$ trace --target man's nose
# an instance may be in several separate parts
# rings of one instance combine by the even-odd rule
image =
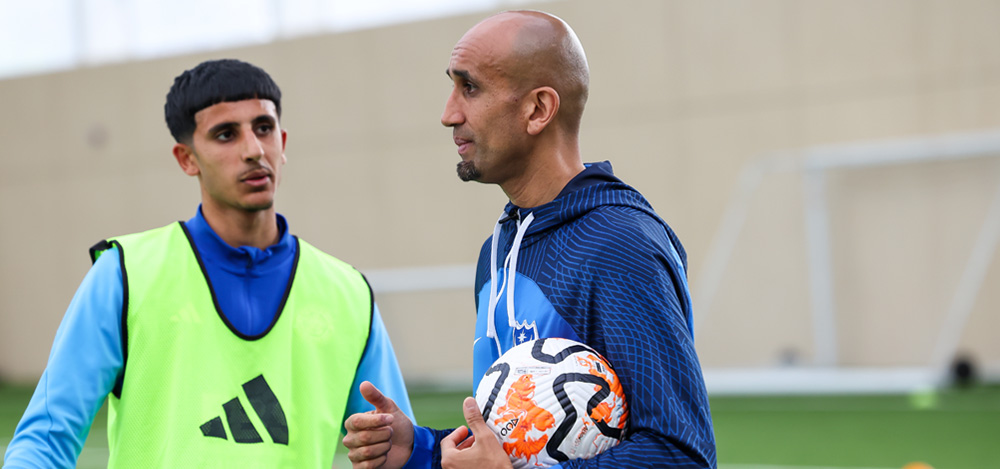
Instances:
[[[257,135],[252,131],[243,132],[241,150],[244,160],[251,161],[256,161],[263,157],[264,153],[263,145]]]
[[[458,125],[464,122],[464,116],[457,101],[455,92],[452,92],[446,101],[445,107],[441,118],[441,122],[445,127],[450,127]]]

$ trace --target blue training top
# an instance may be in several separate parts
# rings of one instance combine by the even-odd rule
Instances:
[[[9,445],[4,460],[4,468],[74,467],[89,432],[92,422],[107,396],[121,377],[122,357],[121,317],[123,296],[122,281],[118,251],[114,248],[100,257],[88,272],[73,298],[57,331],[46,368]],[[277,214],[280,240],[265,250],[247,246],[234,248],[222,241],[205,220],[199,208],[195,216],[185,223],[203,261],[222,312],[235,329],[248,336],[258,335],[270,325],[280,305],[295,257],[296,242],[289,233],[286,218]],[[413,420],[413,415],[402,376],[388,335],[376,305],[365,351],[359,365],[348,401],[345,416],[374,409],[361,395],[358,387],[362,381],[369,381],[391,398]]]

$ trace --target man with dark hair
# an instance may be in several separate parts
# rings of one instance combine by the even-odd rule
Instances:
[[[641,194],[615,176],[608,162],[583,164],[579,147],[579,128],[589,88],[589,71],[582,46],[572,29],[559,18],[538,11],[511,11],[491,16],[468,31],[453,49],[447,73],[454,85],[440,122],[451,129],[461,160],[457,167],[460,179],[499,185],[510,200],[480,252],[475,284],[477,318],[473,348],[473,390],[496,359],[518,344],[541,338],[563,337],[590,345],[614,366],[627,398],[629,418],[624,441],[591,459],[562,461],[553,468],[619,468],[716,467],[715,444],[707,395],[693,342],[692,313],[686,279],[686,256],[679,240]],[[363,382],[362,395],[376,406],[376,413],[351,415],[346,422],[349,456],[357,468],[379,467],[510,468],[512,464],[485,421],[475,399],[467,398],[462,406],[468,426],[447,432],[415,426],[390,398]]]
[[[372,409],[357,390],[362,381],[376,382],[412,417],[397,361],[368,284],[358,271],[290,234],[287,221],[272,206],[285,160],[286,133],[280,126],[280,89],[263,69],[234,59],[205,62],[177,77],[167,97],[164,115],[175,140],[172,153],[185,174],[198,177],[202,202],[193,218],[144,232],[109,238],[90,248],[93,265],[70,304],[55,339],[48,364],[5,455],[5,468],[74,467],[93,420],[106,397],[109,401],[109,467],[230,468],[331,467],[345,415]]]

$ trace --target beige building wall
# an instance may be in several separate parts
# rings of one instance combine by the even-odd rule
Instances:
[[[453,44],[483,13],[375,29],[283,41],[279,43],[0,81],[0,131],[7,155],[0,177],[0,368],[0,379],[31,382],[39,377],[64,311],[89,266],[87,248],[104,237],[147,229],[193,216],[199,198],[197,182],[183,175],[169,153],[172,143],[162,119],[162,101],[175,75],[206,58],[236,57],[265,67],[283,88],[288,161],[277,204],[296,234],[365,271],[472,264],[506,199],[497,187],[460,182],[454,174],[457,152],[439,118],[451,84],[444,74]],[[687,248],[692,291],[697,291],[713,241],[743,170],[771,153],[831,144],[1000,129],[1000,3],[990,0],[888,0],[628,1],[572,0],[538,5],[566,19],[576,30],[588,54],[592,74],[590,102],[584,118],[582,144],[586,161],[610,159],[621,177],[644,193],[679,235]],[[834,170],[828,174],[838,359],[844,365],[910,366],[926,363],[1000,177],[1000,157],[865,170]],[[768,366],[793,359],[808,365],[816,353],[811,324],[801,174],[769,174],[751,198],[749,214],[710,307],[699,309],[698,349],[705,367]],[[467,288],[377,295],[380,307],[409,381],[464,380],[471,374],[470,344],[474,317],[471,277]],[[995,253],[961,338],[961,348],[1000,364],[1000,261]]]

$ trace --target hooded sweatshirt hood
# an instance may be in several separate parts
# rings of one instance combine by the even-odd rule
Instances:
[[[644,196],[614,175],[612,165],[608,160],[603,162],[586,164],[586,169],[573,178],[553,201],[533,208],[524,209],[508,202],[498,223],[515,222],[533,213],[534,219],[524,234],[523,246],[529,245],[548,232],[573,221],[602,206],[619,206],[632,208],[640,211],[654,219],[667,230],[682,262],[686,269],[686,254],[670,228],[655,212]]]

